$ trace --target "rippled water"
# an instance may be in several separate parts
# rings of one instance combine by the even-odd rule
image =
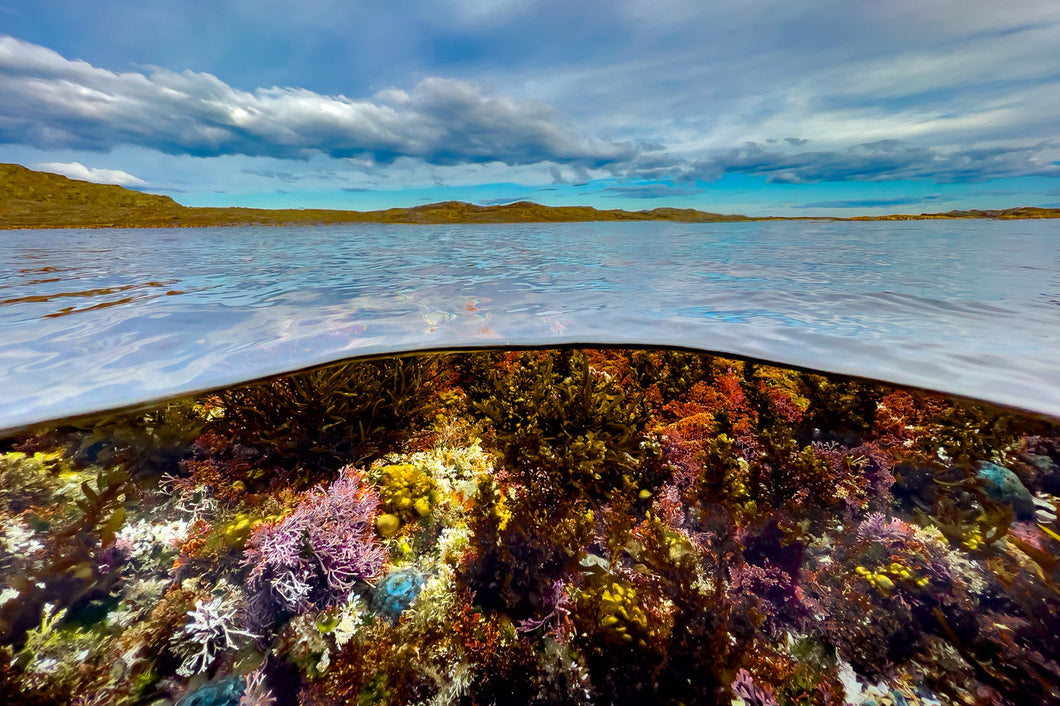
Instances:
[[[223,386],[353,356],[427,349],[582,343],[646,344],[694,348],[930,388],[1060,416],[1060,229],[1055,221],[916,221],[851,223],[791,222],[704,224],[631,223],[201,229],[14,231],[0,234],[0,430]]]

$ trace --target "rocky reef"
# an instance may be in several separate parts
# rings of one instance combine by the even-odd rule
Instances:
[[[374,704],[988,704],[1060,703],[1060,523],[1060,428],[1055,420],[1028,417],[934,394],[687,352],[611,349],[477,352],[349,363],[124,415],[62,423],[0,442],[0,703],[157,705]]]

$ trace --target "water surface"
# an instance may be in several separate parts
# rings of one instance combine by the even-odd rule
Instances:
[[[1060,238],[1054,221],[911,221],[907,222],[615,223],[419,226],[358,224],[347,226],[276,228],[46,230],[4,232],[0,271],[0,430],[195,392],[355,356],[444,348],[580,344],[643,344],[692,348],[935,389],[1060,417]]]

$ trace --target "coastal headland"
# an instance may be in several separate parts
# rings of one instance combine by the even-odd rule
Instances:
[[[375,211],[354,211],[315,209],[261,209],[230,207],[186,207],[167,196],[136,191],[117,186],[75,180],[59,175],[35,171],[17,164],[0,164],[0,229],[155,227],[258,226],[320,225],[358,223],[392,223],[415,224],[627,221],[719,222],[774,220],[803,220],[775,217],[755,217],[711,213],[688,208],[659,208],[641,211],[601,210],[586,206],[553,207],[525,201],[499,205],[483,206],[453,201]],[[847,219],[829,218],[822,220],[900,220],[984,218],[999,219],[1060,218],[1060,209],[1021,207],[1001,210],[975,210],[911,215],[860,216]]]

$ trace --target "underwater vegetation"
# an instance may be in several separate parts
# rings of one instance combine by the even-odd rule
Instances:
[[[432,411],[437,370],[433,357],[421,356],[349,363],[222,391],[215,400],[218,412],[217,429],[227,438],[259,451],[271,463],[291,469],[298,467],[305,478],[313,471],[333,471],[335,464],[359,463],[377,454],[397,448],[403,435],[418,427]]]
[[[687,352],[609,349],[480,352],[345,363],[123,415],[57,425],[0,442],[0,704],[247,706],[294,704],[827,704],[1060,704],[1060,425],[940,395]]]

